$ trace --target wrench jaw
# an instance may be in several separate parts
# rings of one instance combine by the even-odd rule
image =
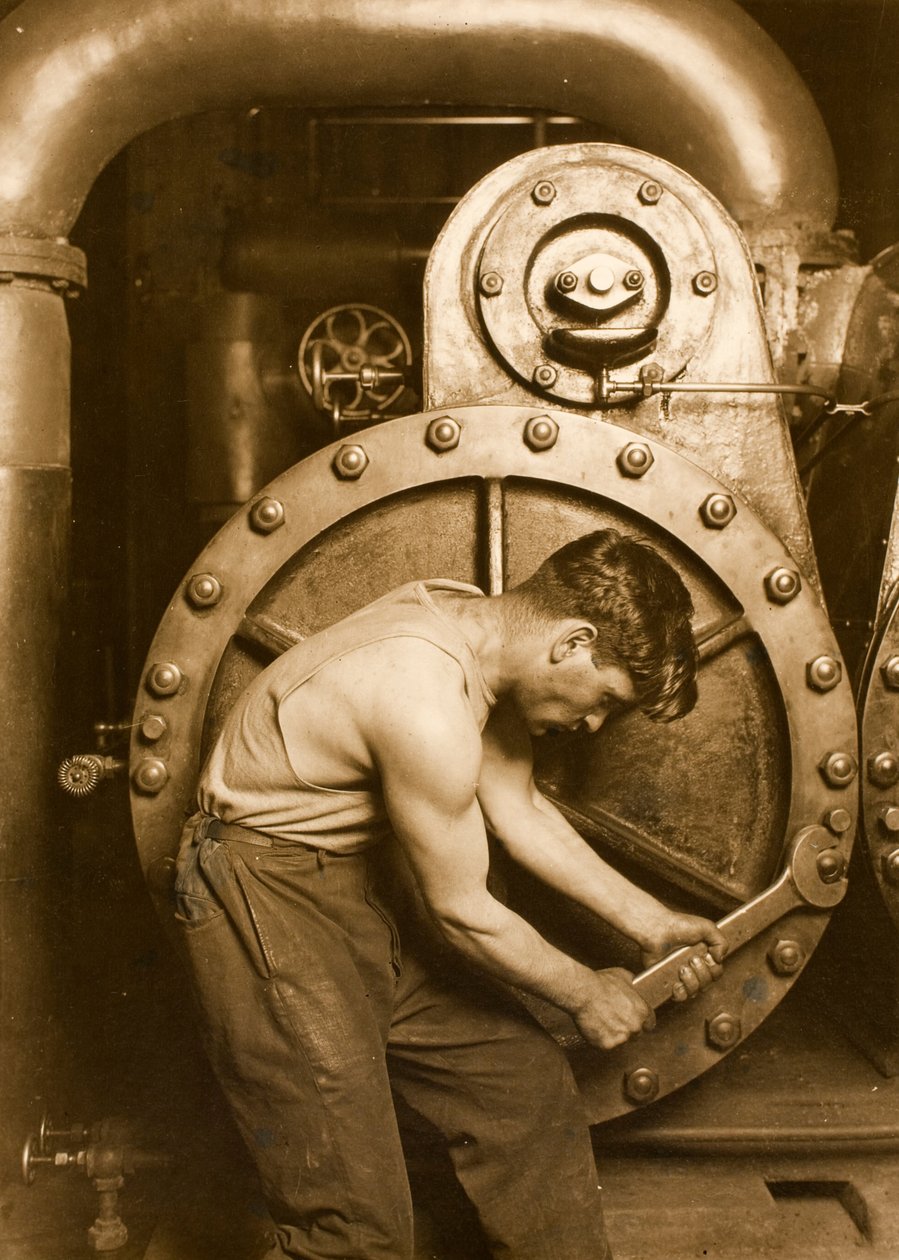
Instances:
[[[793,839],[788,868],[798,899],[807,906],[817,909],[830,909],[841,902],[849,886],[846,875],[848,863],[836,837],[824,827],[812,825],[802,828]]]

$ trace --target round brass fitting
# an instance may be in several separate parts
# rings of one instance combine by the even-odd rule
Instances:
[[[619,453],[616,460],[619,470],[623,475],[633,478],[640,478],[648,472],[654,461],[654,456],[649,446],[643,443],[636,442],[627,444]]]
[[[834,751],[827,754],[819,764],[819,769],[826,782],[831,786],[837,788],[847,787],[856,777],[858,770],[857,763],[851,754],[841,751]]]
[[[692,278],[692,286],[695,293],[701,296],[707,296],[713,293],[718,287],[718,281],[717,277],[714,273],[707,271],[700,271]]]
[[[480,275],[479,282],[479,288],[482,295],[490,297],[499,295],[503,291],[504,282],[502,276],[498,273],[494,271],[489,271]]]
[[[541,415],[530,418],[526,423],[523,433],[523,437],[526,444],[532,451],[539,452],[552,448],[558,439],[559,429],[558,423],[549,416]]]
[[[706,1038],[709,1045],[717,1049],[729,1049],[738,1043],[742,1037],[741,1022],[739,1018],[725,1011],[721,1011],[706,1021]]]
[[[344,444],[337,451],[332,461],[332,469],[336,476],[343,480],[355,480],[361,477],[368,465],[369,461],[367,454],[362,446],[357,444]]]
[[[624,1081],[624,1091],[627,1098],[636,1103],[643,1104],[650,1102],[658,1096],[660,1086],[657,1073],[647,1068],[637,1068],[626,1074]]]
[[[209,573],[200,573],[192,576],[188,581],[186,591],[189,602],[196,608],[200,609],[215,606],[222,597],[222,585],[218,578]]]
[[[178,692],[182,684],[183,678],[182,672],[178,666],[171,662],[160,662],[152,665],[148,671],[146,678],[146,688],[159,698],[172,696]]]
[[[285,516],[285,510],[283,504],[278,500],[268,497],[264,497],[253,504],[249,513],[249,524],[257,533],[270,534],[284,524]]]
[[[556,287],[559,292],[568,293],[572,291],[577,287],[578,279],[574,272],[566,270],[560,273],[556,279]]]
[[[892,690],[899,690],[899,656],[893,654],[881,667],[881,675],[885,686]]]
[[[556,189],[554,184],[548,180],[541,180],[533,188],[531,194],[532,199],[536,205],[550,205],[556,196]]]
[[[852,825],[852,817],[848,810],[842,807],[837,807],[828,811],[824,818],[824,824],[834,835],[841,835],[846,833]],[[897,810],[897,829],[899,829],[899,810]]]
[[[889,834],[899,831],[899,806],[892,804],[884,804],[878,809],[877,814],[878,820],[883,831]]]
[[[867,775],[871,783],[878,787],[885,788],[893,786],[899,779],[899,760],[890,750],[883,750],[868,758],[867,765]]]
[[[660,184],[654,181],[645,181],[640,187],[638,191],[638,197],[641,202],[646,205],[653,205],[658,203],[662,195],[663,190]]]
[[[899,885],[899,849],[895,849],[884,855],[882,859],[882,870],[884,878],[892,885]]]
[[[701,505],[699,511],[704,524],[710,529],[723,529],[734,519],[737,510],[735,502],[730,495],[722,493],[716,493],[708,496]]]
[[[433,450],[438,453],[449,451],[456,448],[459,444],[461,433],[461,427],[452,417],[445,416],[434,419],[429,423],[426,434],[426,443]]]
[[[533,380],[539,387],[548,389],[554,385],[557,379],[558,374],[556,369],[548,364],[538,364],[535,368],[533,374]]]
[[[779,975],[792,975],[799,971],[805,962],[805,950],[799,942],[791,939],[782,939],[775,942],[768,952],[767,957],[772,970]]]
[[[782,567],[777,567],[767,574],[764,581],[766,593],[771,602],[784,605],[790,602],[799,592],[801,588],[801,580],[799,575],[796,571]]]
[[[842,677],[842,667],[839,661],[829,655],[821,655],[807,663],[806,670],[807,685],[812,689],[823,693],[828,692],[838,685]]]
[[[147,742],[155,743],[165,734],[168,728],[168,723],[162,715],[156,714],[148,714],[142,720],[140,726],[141,737]]]
[[[136,763],[131,775],[131,781],[136,790],[147,795],[155,795],[160,792],[167,782],[169,777],[167,768],[164,762],[158,758],[143,758]]]

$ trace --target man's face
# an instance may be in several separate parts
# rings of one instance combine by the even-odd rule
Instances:
[[[610,663],[594,664],[591,654],[592,643],[574,641],[568,645],[519,695],[519,704],[531,735],[540,735],[559,730],[579,731],[596,733],[609,715],[632,707],[637,700],[631,676],[625,669]]]

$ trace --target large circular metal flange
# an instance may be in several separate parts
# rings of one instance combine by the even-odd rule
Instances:
[[[892,920],[899,928],[899,599],[894,598],[869,652],[860,700],[861,720],[863,841],[870,865]]]
[[[435,575],[475,582],[495,591],[521,580],[551,551],[569,539],[610,523],[646,537],[680,568],[693,594],[702,667],[699,705],[686,719],[661,727],[636,713],[611,721],[597,740],[547,741],[537,757],[541,783],[632,876],[677,903],[730,911],[763,891],[778,875],[785,844],[811,826],[818,848],[832,835],[821,870],[821,882],[839,876],[848,857],[857,793],[854,709],[830,627],[811,585],[802,579],[790,554],[738,495],[673,450],[622,428],[574,414],[526,407],[460,407],[399,419],[357,435],[362,473],[347,479],[335,468],[340,444],[321,450],[282,475],[226,524],[198,559],[159,626],[137,696],[132,751],[136,769],[150,757],[165,767],[155,794],[132,790],[132,806],[140,859],[155,889],[176,848],[182,819],[191,810],[201,757],[239,690],[278,652],[404,581]],[[652,1092],[624,1082],[637,1071],[657,1074],[660,1097],[715,1063],[775,1007],[814,948],[827,920],[826,910],[806,908],[792,912],[741,947],[727,963],[724,977],[693,1002],[662,1009],[656,1030],[610,1054],[577,1050],[572,1056],[593,1121],[637,1107]],[[595,920],[578,919],[570,903],[556,920],[536,899],[521,907],[549,937],[591,965],[610,965],[605,940],[597,947]],[[197,574],[214,575],[221,598],[201,608],[185,596]],[[278,528],[264,533],[253,527],[254,504],[262,500],[279,505]],[[432,445],[434,425],[453,426],[454,444]],[[177,688],[158,688],[159,663],[180,680]],[[161,718],[149,736],[146,715]],[[728,511],[710,511],[720,497]]]
[[[560,400],[591,408],[597,404],[596,381],[602,364],[630,363],[629,378],[634,379],[639,362],[659,364],[666,380],[681,372],[707,339],[716,306],[717,277],[714,252],[696,216],[674,192],[621,162],[607,162],[593,168],[563,162],[549,153],[539,181],[523,180],[503,200],[503,209],[486,238],[477,271],[478,304],[483,324],[499,357],[523,381]],[[658,329],[658,340],[644,331]]]

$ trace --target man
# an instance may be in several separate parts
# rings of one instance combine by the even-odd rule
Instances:
[[[600,1260],[608,1254],[588,1130],[565,1056],[504,987],[519,987],[567,1011],[588,1043],[610,1049],[652,1024],[653,1016],[622,969],[595,972],[557,950],[488,890],[488,827],[513,859],[556,890],[583,904],[639,943],[646,965],[683,943],[698,945],[674,996],[685,1000],[719,974],[726,943],[714,923],[673,912],[613,871],[577,834],[533,783],[530,737],[561,729],[596,732],[609,715],[637,705],[656,721],[674,719],[693,707],[696,665],[689,595],[674,570],[650,546],[606,528],[554,552],[528,581],[497,597],[449,580],[409,584],[289,650],[259,675],[235,704],[200,776],[198,813],[186,827],[176,890],[212,1060],[257,1165],[279,1235],[274,1255],[319,1260],[408,1260],[412,1253],[410,1201],[392,1094],[442,1135],[493,1254],[516,1260]],[[393,881],[384,858],[400,853],[435,934]]]

